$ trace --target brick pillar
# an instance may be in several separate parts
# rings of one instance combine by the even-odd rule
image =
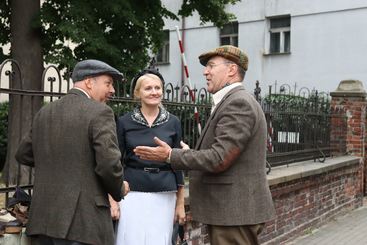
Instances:
[[[345,80],[341,81],[336,91],[330,94],[332,98],[331,104],[331,108],[334,113],[339,115],[337,116],[333,116],[331,122],[331,131],[330,136],[331,146],[338,148],[337,153],[345,153],[356,156],[362,157],[363,161],[361,172],[361,184],[364,183],[363,187],[367,185],[364,179],[366,166],[365,153],[366,129],[365,131],[366,121],[366,92],[361,81],[355,80]],[[340,117],[341,113],[345,115],[344,119]],[[335,148],[333,152],[335,153]]]

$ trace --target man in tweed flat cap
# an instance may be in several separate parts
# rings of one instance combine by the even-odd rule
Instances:
[[[258,103],[251,94],[246,91],[242,83],[248,67],[248,57],[243,51],[236,47],[227,45],[219,47],[199,56],[200,63],[204,66],[204,76],[206,77],[208,90],[213,96],[214,106],[211,114],[198,140],[194,150],[186,149],[171,149],[166,143],[156,139],[157,147],[144,147],[140,146],[135,149],[136,154],[145,159],[169,161],[173,169],[190,170],[190,209],[194,220],[208,225],[209,236],[211,245],[227,245],[231,244],[246,245],[259,245],[258,237],[265,223],[273,218],[275,213],[273,203],[266,176],[266,123],[263,111]]]
[[[117,144],[116,127],[113,110],[104,103],[114,94],[113,80],[121,80],[123,76],[119,71],[105,63],[97,60],[85,60],[76,64],[72,76],[74,87],[62,98],[46,105],[35,115],[31,130],[22,141],[16,153],[16,158],[18,162],[35,168],[34,191],[26,233],[32,236],[32,244],[41,245],[65,244],[76,245],[83,244],[110,245],[114,244],[114,238],[108,194],[118,202],[128,192],[128,184],[123,182],[123,170],[120,161],[121,155]]]

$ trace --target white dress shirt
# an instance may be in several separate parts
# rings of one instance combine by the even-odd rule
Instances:
[[[211,114],[215,109],[215,108],[221,101],[228,92],[234,88],[239,86],[243,86],[242,82],[236,82],[224,87],[223,88],[212,95],[212,103]]]

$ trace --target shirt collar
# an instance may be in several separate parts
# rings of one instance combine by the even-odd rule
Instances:
[[[226,86],[212,95],[214,106],[218,105],[227,93],[234,88],[238,86],[240,86],[243,84],[240,82],[236,82],[231,84],[227,86]]]

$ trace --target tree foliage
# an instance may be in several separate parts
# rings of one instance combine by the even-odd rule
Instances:
[[[227,23],[235,18],[233,14],[224,12],[226,4],[234,4],[240,0],[201,0],[184,0],[180,10],[179,9],[178,15],[183,16],[189,16],[195,11],[199,12],[201,23],[211,22],[220,27]]]
[[[65,68],[72,68],[78,60],[89,58],[101,59],[123,71],[129,77],[146,66],[149,60],[150,51],[156,52],[162,44],[164,22],[164,18],[178,19],[178,16],[190,16],[194,11],[198,12],[203,23],[211,21],[217,26],[221,26],[229,21],[233,16],[225,11],[225,4],[233,4],[240,0],[184,0],[178,13],[173,13],[163,6],[161,0],[111,0],[107,1],[91,0],[45,0],[42,5],[40,15],[35,17],[33,28],[41,28],[42,44],[45,62],[58,64],[60,69]],[[9,20],[9,0],[2,0],[0,4],[0,19],[2,24],[0,28],[0,44],[5,44],[10,41]]]
[[[0,1],[0,45],[8,44],[10,41],[10,26],[9,21],[10,23],[10,9],[9,5],[8,0],[2,0],[4,1]],[[3,47],[0,46],[0,60],[3,60],[8,57],[6,56],[4,50],[3,51]]]

